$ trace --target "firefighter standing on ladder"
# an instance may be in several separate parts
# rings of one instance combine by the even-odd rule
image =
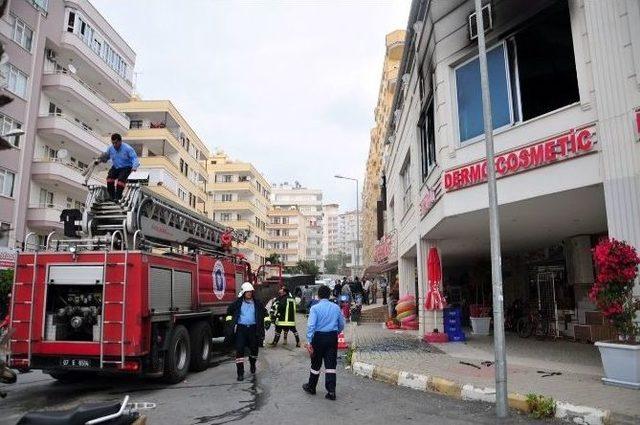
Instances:
[[[129,175],[132,171],[136,171],[140,164],[136,152],[129,144],[122,142],[121,134],[115,133],[111,137],[112,145],[99,158],[94,161],[94,165],[111,160],[112,166],[108,173],[106,181],[109,195],[112,201],[116,201],[121,199],[123,191],[126,185],[127,179]]]
[[[265,334],[265,327],[269,320],[266,309],[260,301],[254,298],[254,287],[250,282],[244,282],[241,287],[241,291],[237,300],[228,307],[226,321],[228,342],[233,340],[236,351],[237,380],[241,382],[244,378],[244,371],[245,349],[249,351],[250,372],[255,375],[259,348],[262,344]]]
[[[296,343],[296,347],[300,347],[300,340],[298,332],[296,328],[295,313],[296,304],[295,300],[288,290],[283,285],[279,289],[278,296],[271,306],[271,317],[275,324],[275,334],[271,346],[276,346],[280,338],[282,331],[284,331],[284,337],[283,344],[286,345],[288,332],[291,330],[295,337]]]

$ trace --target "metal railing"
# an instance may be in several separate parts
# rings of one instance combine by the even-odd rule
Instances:
[[[101,100],[106,103],[108,108],[117,114],[129,120],[129,118],[123,113],[117,110],[110,104],[111,102],[107,97],[90,85],[84,81],[80,79],[77,75],[64,68],[58,68],[60,69],[48,70],[43,73],[46,75],[66,75],[70,77],[80,84]]]
[[[88,166],[83,168],[74,164],[68,160],[64,159],[57,158],[43,157],[35,158],[33,162],[36,163],[54,163],[59,164],[66,167],[75,172],[79,173],[81,177],[84,172],[88,169]],[[104,179],[98,178],[92,175],[91,179],[96,183],[104,184]],[[82,180],[82,178],[79,179]]]

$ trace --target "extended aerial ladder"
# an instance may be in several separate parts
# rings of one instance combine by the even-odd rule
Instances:
[[[53,244],[59,245],[80,244],[89,249],[106,244],[124,249],[136,249],[149,250],[155,247],[195,250],[217,254],[227,254],[231,252],[231,241],[242,243],[248,239],[248,231],[236,230],[226,227],[158,194],[147,186],[148,174],[141,172],[131,174],[121,200],[111,201],[105,186],[88,185],[89,191],[84,212],[72,209],[63,211],[61,218],[65,226],[65,236],[72,239],[65,240],[47,241],[48,248],[53,248]]]

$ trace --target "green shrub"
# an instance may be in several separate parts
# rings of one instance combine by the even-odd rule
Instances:
[[[531,393],[527,395],[527,402],[529,407],[531,411],[530,416],[536,419],[547,418],[553,417],[555,414],[555,400],[551,397],[547,397]]]
[[[355,351],[355,347],[356,346],[352,345],[348,347],[345,354],[345,360],[347,365],[352,365],[353,357],[353,355]]]
[[[8,313],[9,309],[8,302],[9,295],[11,294],[12,288],[14,271],[11,269],[6,270],[0,270],[0,316],[1,314],[0,320],[4,319],[4,315]]]

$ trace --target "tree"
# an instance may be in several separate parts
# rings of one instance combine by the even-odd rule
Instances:
[[[281,264],[282,264],[282,261],[280,255],[276,253],[271,253],[270,255],[265,258],[265,262],[269,262],[274,265]]]
[[[301,260],[296,263],[295,267],[289,269],[289,271],[295,273],[299,273],[311,275],[315,277],[319,272],[319,268],[314,262],[310,261],[305,261]]]
[[[9,311],[9,297],[12,288],[14,271],[11,269],[4,270],[0,270],[0,316],[2,320]]]
[[[337,254],[330,254],[325,257],[324,268],[325,273],[330,274],[344,274],[344,268],[346,264],[350,261],[348,256],[342,252],[338,252]]]

